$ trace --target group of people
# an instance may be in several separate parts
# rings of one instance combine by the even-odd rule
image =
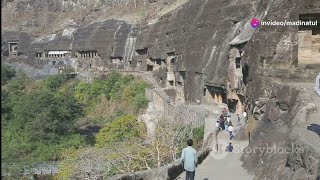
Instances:
[[[197,151],[192,147],[193,143],[192,139],[188,139],[187,142],[187,147],[182,150],[181,158],[178,160],[182,161],[182,163],[183,167],[186,172],[186,180],[194,180],[195,176],[195,170],[197,166],[198,160]],[[234,129],[231,120],[231,115],[229,111],[225,108],[224,108],[221,115],[216,123],[216,127],[217,127],[219,131],[222,130],[229,132],[230,138],[231,141],[234,136]],[[231,152],[233,151],[233,146],[231,142],[230,142],[228,146],[226,147],[226,151]],[[243,114],[243,115],[245,122],[246,124],[247,122],[247,115],[246,110]],[[240,121],[241,119],[238,113],[237,116],[237,125],[240,126]]]
[[[216,127],[218,130],[219,131],[225,130],[225,131],[229,132],[230,138],[231,141],[234,136],[234,128],[231,119],[231,115],[229,111],[225,108],[222,111],[222,113],[219,118],[216,122]],[[239,114],[237,114],[237,126],[240,126],[241,124],[241,118]],[[243,113],[244,120],[247,125],[247,113],[245,110]]]

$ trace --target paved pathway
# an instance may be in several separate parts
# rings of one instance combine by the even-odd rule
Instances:
[[[249,180],[253,179],[254,175],[249,175],[246,170],[241,167],[242,163],[240,160],[244,148],[248,145],[248,141],[239,141],[231,140],[234,147],[234,152],[230,153],[225,151],[226,147],[230,141],[228,132],[224,131],[221,131],[218,136],[219,146],[219,151],[217,152],[214,148],[210,155],[197,167],[196,171],[196,175],[195,179],[198,180],[236,180],[234,179],[241,180]],[[185,180],[185,173],[182,173],[176,180]],[[233,124],[236,124],[236,114],[232,114],[232,119]],[[236,131],[240,127],[235,127]],[[243,119],[242,120],[241,124],[244,124]]]

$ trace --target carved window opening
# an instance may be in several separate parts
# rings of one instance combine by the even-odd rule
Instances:
[[[153,66],[151,65],[147,65],[147,71],[153,71]]]
[[[241,68],[241,58],[236,58],[236,63],[235,61],[236,64],[236,68],[238,68],[236,69]]]

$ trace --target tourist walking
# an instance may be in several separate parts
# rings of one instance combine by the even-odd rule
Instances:
[[[240,121],[241,119],[238,113],[237,115],[237,126],[240,126],[241,125]]]
[[[225,121],[223,117],[221,120],[220,118],[220,126],[221,130],[225,130]]]
[[[232,152],[233,151],[233,147],[231,141],[227,147],[226,148],[227,153],[228,152]]]
[[[243,113],[243,116],[246,124],[248,124],[247,115],[246,109]]]
[[[228,130],[229,123],[226,118],[224,122],[225,127],[225,131],[229,131]]]
[[[230,124],[228,128],[229,133],[230,137],[230,139],[231,141],[233,137],[233,133],[234,129],[232,124]]]
[[[229,111],[225,108],[223,108],[222,113],[224,117],[226,117],[228,112]]]
[[[182,161],[184,169],[186,172],[186,180],[194,180],[195,176],[195,171],[197,164],[197,151],[193,148],[192,147],[193,143],[192,139],[188,139],[187,142],[188,147],[184,148],[181,155],[180,161]]]
[[[215,124],[217,131],[218,131],[222,130],[220,128],[220,121],[218,119],[216,122],[216,126]]]

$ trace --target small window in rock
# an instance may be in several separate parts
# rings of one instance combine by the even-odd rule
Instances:
[[[236,68],[240,68],[241,66],[241,59],[240,58],[236,58]]]
[[[172,58],[170,61],[171,64],[174,64],[175,62],[175,58]]]
[[[203,93],[203,96],[206,96],[206,88],[204,88],[203,91],[204,95]]]
[[[138,55],[143,55],[148,54],[148,48],[144,48],[142,49],[137,49],[136,52]]]
[[[156,64],[161,65],[161,59],[157,59],[156,62]]]
[[[52,65],[55,65],[56,63],[56,61],[54,61],[53,60]]]
[[[162,59],[161,62],[162,65],[166,65],[165,60],[166,59]]]
[[[153,66],[151,65],[147,65],[147,71],[153,71]]]

